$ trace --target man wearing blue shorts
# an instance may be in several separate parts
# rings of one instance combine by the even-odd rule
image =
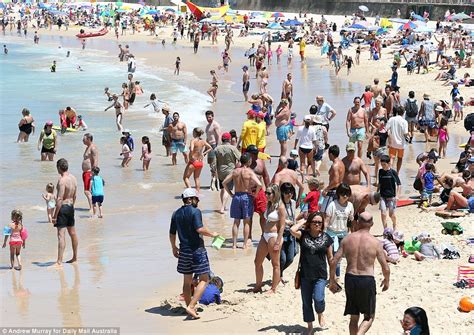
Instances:
[[[170,150],[172,155],[172,165],[176,165],[177,161],[176,157],[178,151],[182,153],[186,164],[188,162],[187,147],[186,148],[187,136],[187,128],[185,123],[179,121],[179,113],[175,112],[173,115],[173,122],[168,126],[168,130],[171,140]]]
[[[366,130],[370,128],[368,128],[368,118],[365,109],[361,107],[361,101],[359,97],[355,97],[353,101],[354,101],[354,106],[349,109],[346,120],[346,132],[350,142],[357,143],[358,151],[358,157],[361,158],[362,156],[362,146],[363,142],[366,138]]]
[[[177,272],[184,275],[183,286],[183,293],[186,304],[186,311],[193,319],[198,319],[200,315],[195,311],[195,307],[205,290],[208,284],[210,271],[209,262],[206,250],[204,246],[204,242],[201,236],[216,237],[217,233],[211,233],[203,224],[201,211],[197,208],[199,200],[196,190],[191,188],[186,188],[182,194],[183,206],[174,212],[171,219],[169,234],[173,255],[178,259]],[[191,299],[191,288],[194,274],[198,275],[199,280]],[[176,245],[176,232],[180,242],[179,249]]]
[[[244,153],[240,159],[241,167],[234,169],[232,173],[227,176],[223,182],[223,186],[227,192],[232,197],[232,201],[230,211],[230,215],[234,220],[232,231],[233,247],[235,250],[237,246],[237,238],[240,222],[242,219],[244,223],[243,235],[244,233],[243,249],[246,249],[251,240],[249,241],[251,220],[254,212],[254,200],[252,194],[252,186],[257,185],[254,194],[258,194],[262,184],[256,174],[250,167],[252,160],[249,153]],[[235,189],[235,193],[231,191],[229,185],[233,182]]]
[[[281,99],[280,105],[277,109],[275,116],[275,122],[277,139],[280,144],[280,156],[286,157],[287,151],[287,142],[289,139],[289,133],[291,129],[290,122],[291,112],[289,108],[287,99]]]

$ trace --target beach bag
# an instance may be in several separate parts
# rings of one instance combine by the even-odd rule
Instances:
[[[416,102],[416,100],[412,101],[407,101],[406,109],[406,113],[407,117],[408,117],[412,118],[417,116],[418,114],[418,110]]]
[[[295,275],[294,282],[295,289],[300,289],[301,285],[301,280],[300,276],[301,266],[302,254],[301,252],[299,259],[298,267]]]
[[[422,191],[423,190],[423,186],[422,182],[420,178],[416,178],[413,184],[413,188],[418,191]]]
[[[464,120],[464,128],[468,131],[470,131],[474,129],[474,113],[471,113],[467,115]]]

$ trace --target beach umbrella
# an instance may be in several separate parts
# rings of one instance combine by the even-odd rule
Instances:
[[[463,12],[456,14],[451,17],[451,20],[456,20],[454,21],[461,20],[465,20],[470,18],[471,17]]]
[[[354,23],[356,24],[353,24],[347,28],[358,30],[366,29],[367,27],[359,23]]]
[[[146,13],[152,15],[158,14],[161,12],[157,10],[150,10]]]
[[[291,20],[287,20],[286,22],[282,23],[282,26],[298,26],[303,24],[303,23],[297,20],[293,20],[295,19]]]
[[[250,14],[250,18],[251,17],[263,16],[265,14],[261,12],[251,12]]]
[[[116,4],[116,6],[121,7],[123,4],[123,2],[121,1],[117,1]]]
[[[380,26],[383,28],[392,28],[393,26],[393,24],[386,18],[382,18],[380,22]]]
[[[120,9],[116,10],[116,12],[121,13],[128,12],[124,9]]]
[[[388,29],[386,28],[382,27],[380,28],[376,31],[376,35],[380,35],[384,34],[388,32]]]
[[[266,26],[268,27],[265,27],[269,29],[280,30],[285,29],[277,22],[273,22]]]
[[[360,10],[364,12],[368,12],[369,10],[367,6],[363,5],[362,5],[358,7]]]
[[[0,8],[5,8],[5,6],[3,2],[0,2]]]
[[[417,14],[413,14],[412,17],[414,19],[418,21],[425,21],[425,18]]]
[[[167,12],[175,13],[176,11],[176,10],[172,8],[168,8],[164,11]]]
[[[408,22],[410,20],[406,19],[394,18],[389,18],[388,20],[392,22],[399,23],[403,24]]]
[[[411,30],[417,28],[417,25],[411,21],[408,22],[402,25],[397,29],[399,30]]]
[[[276,12],[272,14],[271,17],[277,18],[284,17],[284,14],[280,12]]]

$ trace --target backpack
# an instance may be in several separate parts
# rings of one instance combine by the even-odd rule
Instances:
[[[474,130],[474,113],[471,113],[467,115],[464,120],[464,128],[468,131]]]
[[[416,100],[413,101],[407,100],[406,109],[406,113],[407,117],[411,117],[412,118],[417,116],[418,114],[418,108],[416,102]]]

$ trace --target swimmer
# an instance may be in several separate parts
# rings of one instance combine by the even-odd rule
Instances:
[[[127,139],[126,136],[122,136],[120,140],[120,144],[122,145],[122,151],[120,154],[123,158],[121,165],[123,167],[128,167],[128,165],[130,162],[132,158],[132,156],[131,149],[127,143]]]
[[[4,50],[4,54],[7,55],[8,54],[8,50],[6,45],[3,45]]]
[[[88,127],[84,120],[83,119],[82,115],[78,115],[78,120],[76,126],[75,124],[75,128],[79,130],[80,129],[84,130],[84,131],[88,129]]]
[[[149,166],[151,158],[151,146],[149,138],[147,136],[143,136],[142,139],[142,154],[140,160],[144,161],[143,162],[143,170],[146,171],[149,169]]]
[[[77,67],[77,70],[82,72],[83,71],[84,71],[79,64]]]
[[[46,193],[41,194],[43,198],[46,202],[48,219],[49,223],[52,223],[52,217],[54,210],[56,206],[56,197],[54,194],[54,184],[49,182],[46,186]]]
[[[70,51],[67,51],[67,53],[66,57],[69,57],[70,55]]]
[[[200,192],[200,176],[202,169],[203,165],[203,160],[204,156],[208,154],[212,149],[211,145],[205,140],[201,139],[201,137],[205,132],[200,128],[193,128],[193,138],[190,142],[190,148],[189,161],[185,169],[183,176],[183,180],[187,188],[191,188],[189,179],[192,174],[194,174],[195,186],[198,193]]]
[[[51,73],[52,72],[56,72],[56,61],[53,61],[53,63],[51,67],[50,68]]]

